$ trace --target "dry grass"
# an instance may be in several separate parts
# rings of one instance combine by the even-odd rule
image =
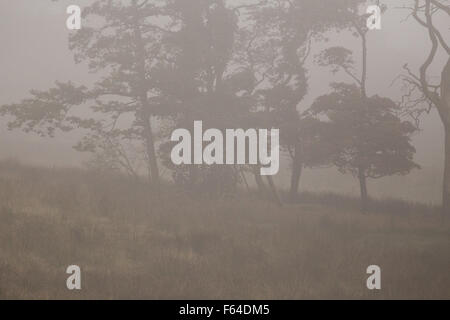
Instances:
[[[364,299],[421,298],[450,299],[450,223],[436,215],[415,213],[391,214],[376,212],[364,216],[353,210],[313,203],[292,205],[281,208],[255,198],[222,200],[190,199],[168,187],[158,196],[144,184],[116,176],[103,176],[75,169],[58,170],[26,167],[12,163],[1,163],[0,168],[0,298],[39,299],[117,299],[121,298],[156,299],[277,299],[360,298]],[[375,292],[365,289],[366,269],[371,263],[382,267],[382,291]],[[82,291],[69,292],[65,286],[67,265],[78,264],[82,270]]]

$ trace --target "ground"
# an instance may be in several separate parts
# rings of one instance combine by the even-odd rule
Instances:
[[[385,212],[376,210],[364,215],[351,206],[333,205],[326,201],[307,202],[281,207],[252,195],[244,195],[219,200],[190,198],[181,191],[165,185],[159,193],[144,183],[113,175],[103,175],[77,169],[50,169],[29,167],[14,163],[0,163],[0,299],[7,299],[296,299],[450,299],[450,221],[430,212]],[[66,287],[66,268],[70,265],[80,265],[82,275],[82,290],[70,292]],[[366,286],[366,270],[369,265],[381,266],[382,290],[369,291]]]

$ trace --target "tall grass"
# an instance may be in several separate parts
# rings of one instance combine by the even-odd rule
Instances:
[[[418,205],[402,204],[401,214],[397,214],[389,202],[384,203],[393,210],[388,213],[382,211],[382,202],[372,214],[361,215],[357,209],[357,202],[328,195],[303,194],[301,203],[280,207],[256,197],[243,195],[230,199],[194,199],[167,185],[157,194],[145,183],[117,175],[108,175],[76,169],[51,169],[27,167],[11,161],[0,163],[0,298],[39,299],[131,299],[305,299],[329,298],[334,299],[450,298],[450,223],[424,207],[424,214]],[[374,263],[382,268],[382,291],[369,291],[366,287],[366,268]],[[73,264],[80,265],[82,272],[82,291],[66,290],[66,267]]]

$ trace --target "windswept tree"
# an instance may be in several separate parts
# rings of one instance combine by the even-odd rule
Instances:
[[[87,134],[77,147],[80,151],[95,151],[106,141],[100,137],[138,141],[145,145],[149,176],[155,185],[159,184],[159,171],[156,150],[155,130],[152,125],[154,118],[166,115],[170,104],[162,94],[154,72],[160,68],[162,61],[166,58],[162,41],[164,35],[171,32],[170,18],[163,24],[167,12],[163,1],[141,1],[137,0],[125,1],[98,0],[83,10],[83,27],[69,37],[69,46],[73,53],[76,62],[87,64],[90,71],[99,77],[93,85],[76,85],[72,83],[56,83],[56,87],[43,91],[31,91],[31,97],[15,104],[3,106],[0,113],[13,117],[8,128],[35,132],[43,136],[53,136],[58,130],[67,131],[81,128],[87,130]],[[82,110],[90,116],[84,117],[80,116]]]
[[[450,49],[448,33],[448,24],[440,31],[435,21],[441,19],[448,22],[450,14],[450,2],[447,0],[414,0],[411,7],[407,8],[416,22],[425,29],[428,34],[429,41],[431,46],[423,63],[420,67],[418,73],[414,72],[407,64],[404,65],[405,73],[403,79],[409,88],[404,97],[404,101],[414,119],[418,120],[423,113],[428,113],[435,107],[443,124],[445,141],[444,144],[444,166],[442,196],[442,213],[448,216],[450,215]],[[442,70],[441,75],[439,80],[435,82],[431,80],[430,71],[431,66],[438,58],[440,51],[445,56],[447,61]],[[447,28],[446,33],[443,31]]]
[[[331,47],[324,50],[317,58],[319,65],[331,68],[333,73],[341,72],[347,75],[355,84],[340,83],[332,85],[334,92],[317,98],[311,107],[310,112],[316,116],[325,116],[331,129],[323,131],[330,136],[322,136],[322,141],[332,142],[336,152],[332,158],[332,162],[343,173],[349,172],[359,179],[362,211],[366,210],[368,206],[367,178],[377,178],[397,174],[407,174],[414,168],[420,167],[412,160],[416,149],[410,143],[411,136],[416,130],[413,124],[401,119],[400,115],[402,111],[401,107],[390,99],[376,95],[368,97],[367,88],[367,65],[368,61],[367,20],[368,16],[357,9],[348,12],[349,29],[361,42],[361,68],[357,68],[351,51],[343,47]],[[387,8],[382,5],[382,11]]]
[[[175,0],[168,6],[173,14],[175,23],[179,28],[166,39],[165,45],[170,55],[170,63],[160,74],[161,83],[167,83],[162,92],[174,101],[173,108],[167,128],[166,140],[170,139],[170,132],[179,127],[193,131],[194,121],[202,121],[204,130],[211,128],[220,129],[224,134],[226,129],[251,127],[249,120],[254,103],[246,91],[254,82],[253,75],[242,68],[239,59],[242,48],[241,38],[244,27],[240,25],[239,8],[234,8],[230,1],[222,1],[210,0],[190,2],[179,0]],[[233,190],[242,179],[241,166],[205,165],[194,164],[188,165],[174,165],[170,158],[171,149],[175,143],[171,141],[165,141],[160,147],[159,152],[165,166],[171,170],[175,182],[191,191],[220,194]]]
[[[179,13],[178,18],[182,21],[180,30],[172,37],[170,43],[174,49],[174,57],[176,68],[170,78],[183,83],[183,92],[173,92],[181,106],[174,119],[174,126],[186,128],[192,126],[193,121],[202,119],[206,126],[224,129],[233,127],[248,128],[280,128],[285,146],[290,146],[292,137],[291,127],[298,129],[299,116],[297,106],[307,92],[307,81],[304,63],[309,54],[311,42],[330,28],[341,25],[345,19],[341,16],[335,17],[345,5],[353,6],[361,1],[346,1],[338,5],[317,1],[292,2],[288,1],[266,1],[237,5],[232,1],[202,1],[188,4],[184,1],[174,1],[173,5]],[[199,166],[174,168],[177,175],[186,181],[199,177]],[[257,184],[262,189],[266,188],[259,174],[259,169],[256,165],[253,170]],[[268,181],[272,194],[277,194],[272,178],[268,176]],[[204,173],[215,168],[201,168]],[[166,154],[171,149],[164,146]],[[165,161],[169,166],[171,161]]]
[[[349,28],[351,24],[350,19],[365,1],[360,0],[328,1],[307,0],[303,1],[286,1],[266,1],[252,11],[255,22],[255,27],[252,31],[248,47],[248,66],[258,80],[254,91],[254,95],[258,102],[263,118],[273,126],[280,128],[282,145],[291,157],[292,164],[290,196],[293,200],[296,196],[303,166],[317,166],[325,164],[325,156],[318,156],[326,150],[319,148],[311,148],[319,137],[316,128],[312,130],[310,124],[312,120],[308,115],[300,112],[300,104],[308,90],[307,73],[306,65],[311,51],[311,46],[316,42],[324,40],[327,31]]]
[[[310,109],[310,113],[324,119],[327,125],[327,130],[321,132],[323,141],[335,146],[335,153],[331,158],[332,163],[343,173],[350,173],[359,180],[361,194],[362,210],[366,210],[368,205],[368,193],[366,180],[369,178],[376,179],[397,174],[408,174],[412,169],[420,167],[413,160],[415,149],[411,142],[411,135],[416,131],[416,127],[410,122],[401,119],[398,115],[401,111],[400,106],[389,99],[377,96],[365,97],[356,85],[339,83],[333,85],[334,92],[317,98]]]

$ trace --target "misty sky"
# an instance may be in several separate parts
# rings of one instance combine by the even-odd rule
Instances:
[[[29,89],[40,89],[44,90],[53,85],[55,80],[64,81],[70,80],[76,83],[89,83],[92,79],[83,65],[75,65],[68,47],[67,39],[69,32],[65,26],[67,15],[65,10],[68,5],[76,3],[82,5],[90,1],[12,0],[0,0],[0,38],[1,42],[0,59],[0,104],[17,102],[26,97]],[[428,53],[429,43],[427,33],[412,20],[400,22],[407,15],[407,11],[393,8],[402,4],[402,0],[391,0],[389,4],[389,10],[383,17],[381,31],[370,31],[368,38],[369,44],[368,93],[388,96],[395,99],[399,97],[399,85],[390,87],[391,83],[402,70],[402,65],[407,63],[416,71]],[[424,168],[405,177],[389,177],[376,182],[369,181],[369,191],[375,196],[394,196],[412,200],[440,202],[442,160],[442,125],[434,112],[425,118],[422,125],[423,131],[416,136],[414,140],[417,150],[416,161]],[[57,165],[79,165],[84,157],[70,148],[76,140],[75,136],[63,135],[51,140],[41,139],[33,135],[7,131],[4,120],[0,120],[0,159],[13,157],[27,163],[34,163],[48,166]],[[349,176],[343,176],[332,170],[314,170],[306,173],[301,182],[301,189],[349,192],[357,194],[359,185]],[[328,82],[347,79],[343,77],[334,77],[328,70],[314,66],[311,59],[309,77],[310,92],[301,105],[307,107],[316,96],[328,92]],[[355,58],[360,53],[359,42],[347,34],[330,34],[330,42],[315,48],[315,54],[323,47],[339,44],[355,50]],[[433,75],[438,76],[444,62],[442,58],[432,68]],[[279,185],[287,185],[286,173],[281,173],[277,180]],[[444,24],[449,22],[439,21]]]

